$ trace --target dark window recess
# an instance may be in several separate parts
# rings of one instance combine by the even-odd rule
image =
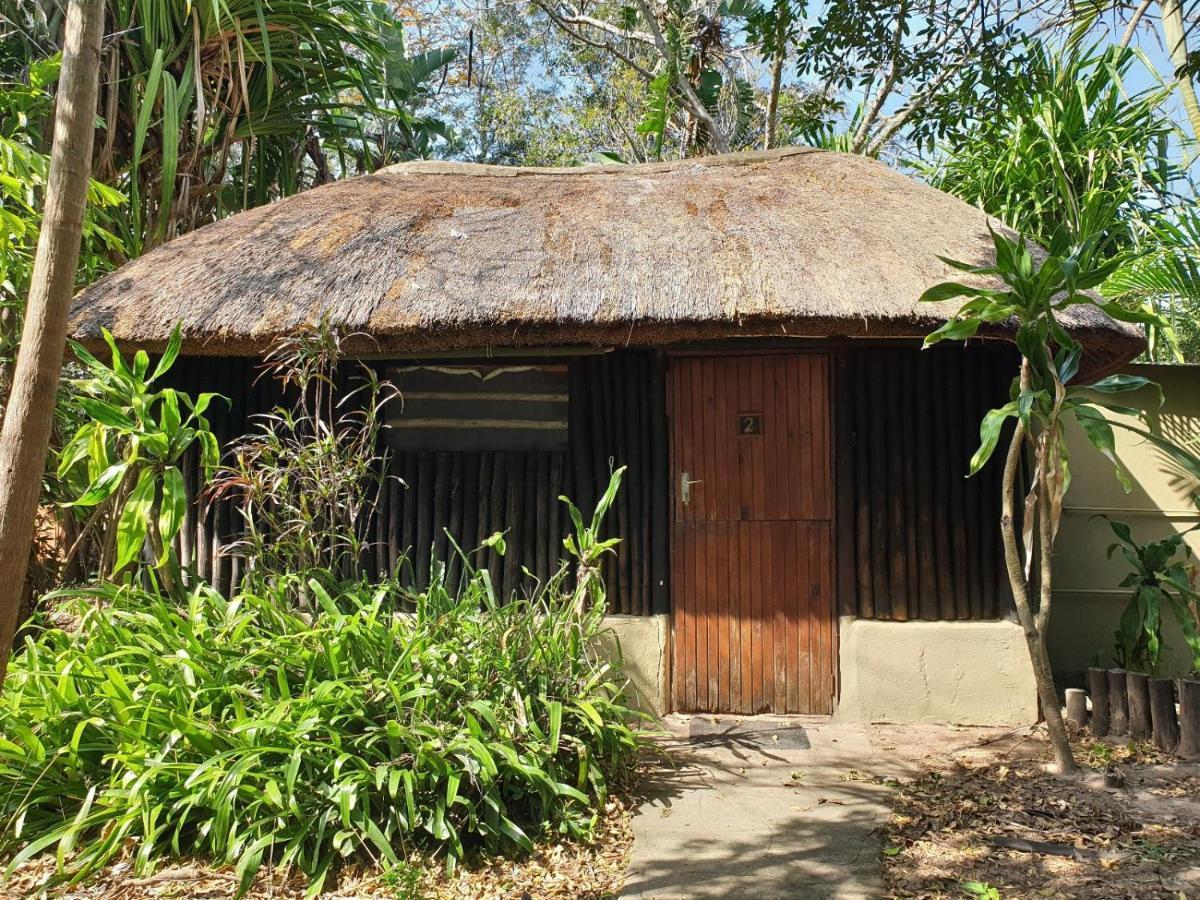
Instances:
[[[482,451],[486,450],[553,451],[567,448],[568,406],[567,366],[531,366],[476,365],[470,366],[425,366],[390,369],[389,376],[401,394],[388,409],[388,441],[395,449],[424,451]]]

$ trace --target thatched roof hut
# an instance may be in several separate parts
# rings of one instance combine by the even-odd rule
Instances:
[[[836,706],[868,719],[1018,723],[1035,717],[1037,705],[1011,603],[999,537],[999,463],[965,478],[983,414],[1007,401],[1017,359],[1011,343],[993,339],[920,351],[920,340],[956,308],[917,302],[926,287],[959,275],[938,256],[984,264],[994,257],[987,216],[971,206],[862,157],[791,148],[661,165],[544,170],[417,162],[325,186],[218,222],[159,247],[79,294],[71,316],[74,335],[94,345],[106,326],[123,345],[158,350],[180,322],[187,342],[169,377],[177,387],[226,396],[206,413],[223,444],[246,432],[285,395],[259,375],[262,354],[276,336],[324,320],[359,335],[342,341],[400,390],[387,407],[387,485],[378,489],[360,574],[396,577],[421,590],[443,559],[453,585],[462,562],[450,545],[482,548],[472,556],[503,594],[548,580],[571,526],[559,497],[593,510],[614,466],[626,466],[625,482],[604,525],[621,547],[602,562],[609,611],[618,612],[627,671],[651,707],[678,711],[829,714]],[[240,519],[226,497],[206,506],[191,505],[178,549],[183,566],[222,590],[232,590],[250,563],[238,558]],[[1063,316],[1085,345],[1085,373],[1114,369],[1142,350],[1142,335],[1087,306]],[[196,497],[206,476],[194,454],[185,463],[185,482]],[[487,538],[498,531],[510,536],[505,555]]]
[[[93,342],[104,325],[126,344],[154,349],[182,322],[190,353],[233,355],[259,352],[278,334],[322,318],[372,338],[363,349],[409,352],[491,347],[587,344],[646,346],[704,339],[758,336],[922,337],[953,308],[916,302],[925,287],[956,275],[938,256],[983,263],[993,254],[984,213],[864,157],[799,148],[652,165],[538,170],[417,161],[329,185],[219,221],[158,248],[80,293],[73,308],[72,331]],[[1141,352],[1141,335],[1091,310],[1080,310],[1070,319],[1094,359],[1108,369]]]

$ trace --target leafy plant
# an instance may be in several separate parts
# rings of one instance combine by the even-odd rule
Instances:
[[[1107,554],[1110,558],[1118,550],[1132,569],[1119,585],[1133,589],[1132,596],[1122,615],[1116,635],[1118,664],[1132,671],[1154,675],[1160,660],[1164,608],[1174,615],[1192,652],[1192,671],[1200,671],[1200,632],[1197,628],[1196,613],[1200,599],[1194,588],[1193,579],[1195,572],[1185,540],[1187,532],[1173,534],[1165,539],[1138,544],[1127,524],[1100,516],[1107,520],[1118,542],[1109,546]]]
[[[592,572],[612,544],[595,535],[620,482],[619,470],[589,524],[570,506],[577,531],[567,546],[569,558],[533,598],[497,598],[487,573],[470,568],[458,594],[449,589],[442,564],[427,592],[405,599],[393,584],[344,583],[334,590],[309,582],[322,614],[314,617],[291,607],[278,583],[227,600],[205,585],[194,588],[183,605],[132,584],[65,593],[83,617],[75,631],[46,626],[15,657],[0,707],[0,813],[10,872],[28,858],[54,848],[62,880],[79,881],[133,846],[133,870],[148,874],[163,857],[193,852],[236,866],[243,890],[262,865],[296,866],[310,877],[309,894],[316,895],[342,860],[367,859],[404,881],[403,861],[413,847],[445,852],[452,863],[474,847],[510,852],[530,849],[540,836],[563,835],[586,840],[593,832],[611,777],[621,774],[640,744],[618,672],[599,654],[604,602],[579,603],[580,594],[602,601],[594,576],[573,585],[573,570]],[[402,598],[415,603],[412,616],[396,612]]]
[[[51,90],[58,77],[61,60],[58,55],[30,64],[24,84],[6,84],[0,92],[0,415],[5,407],[9,388],[8,377],[20,336],[24,310],[42,218],[41,197],[46,185],[49,166],[43,125],[49,120],[52,103]],[[123,246],[114,232],[122,197],[119,192],[96,181],[90,183],[76,284],[85,285],[106,272],[121,255]]]
[[[104,364],[78,343],[71,344],[74,355],[90,376],[72,380],[73,391],[65,402],[74,406],[84,422],[58,454],[57,474],[70,498],[63,503],[69,509],[92,511],[75,544],[94,533],[100,534],[99,569],[103,576],[116,577],[134,562],[148,540],[154,565],[169,593],[181,597],[180,567],[172,543],[183,523],[187,500],[181,465],[185,452],[197,444],[203,469],[208,472],[218,463],[218,445],[203,414],[218,394],[205,392],[194,398],[168,387],[156,390],[156,383],[170,370],[181,348],[181,333],[178,325],[152,372],[149,354],[141,350],[127,363],[107,329],[102,334],[111,351],[111,365]]]
[[[1001,525],[1009,583],[1024,631],[1059,771],[1066,774],[1075,768],[1054,685],[1046,643],[1052,603],[1052,556],[1069,479],[1069,455],[1063,432],[1068,418],[1077,422],[1094,446],[1112,462],[1120,479],[1129,484],[1116,456],[1113,428],[1101,410],[1133,411],[1110,402],[1107,397],[1150,386],[1146,378],[1117,374],[1085,386],[1074,384],[1084,348],[1059,322],[1058,315],[1074,306],[1094,305],[1116,318],[1146,322],[1147,314],[1131,312],[1113,302],[1101,302],[1087,291],[1101,283],[1120,263],[1119,258],[1098,259],[1094,237],[1075,243],[1061,231],[1040,260],[1031,252],[1024,238],[1011,238],[992,231],[995,265],[978,266],[947,259],[945,263],[989,282],[945,282],[924,292],[922,301],[942,301],[964,296],[969,298],[949,320],[925,339],[926,347],[945,339],[966,340],[983,328],[1014,320],[1016,324],[1015,342],[1021,356],[1020,369],[1011,386],[1009,403],[988,412],[980,425],[981,445],[970,461],[970,474],[976,474],[994,453],[1007,420],[1014,420],[1003,476]],[[1015,500],[1019,468],[1026,451],[1033,462],[1024,504],[1020,541],[1016,532]],[[1039,562],[1036,581],[1032,578],[1034,561]],[[1037,590],[1036,613],[1030,597]]]
[[[380,382],[374,370],[364,365],[356,368],[361,384],[352,390],[339,391],[339,366],[342,359],[341,332],[324,323],[281,338],[266,356],[265,376],[274,378],[292,402],[258,418],[258,430],[236,442],[229,451],[227,464],[218,471],[209,490],[210,499],[236,499],[244,524],[244,534],[231,550],[246,557],[250,579],[285,580],[302,596],[310,578],[352,578],[368,541],[376,501],[387,471],[386,456],[379,450],[384,405],[397,394],[392,386]]]

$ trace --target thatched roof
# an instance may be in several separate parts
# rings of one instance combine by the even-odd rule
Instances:
[[[525,169],[433,162],[410,163],[328,185],[223,220],[161,246],[84,290],[73,303],[72,332],[91,343],[104,325],[125,345],[160,348],[177,321],[182,323],[189,353],[255,354],[281,333],[322,318],[373,337],[372,349],[405,353],[520,346],[643,345],[743,336],[923,336],[954,307],[917,303],[924,288],[956,275],[937,255],[983,263],[993,254],[983,212],[864,157],[794,148],[662,164],[564,169]],[[1073,322],[1095,365],[1110,368],[1135,356],[1144,345],[1138,332],[1082,307]]]

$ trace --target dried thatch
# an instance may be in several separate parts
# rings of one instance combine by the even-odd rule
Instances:
[[[542,345],[651,344],[743,336],[922,336],[952,308],[917,304],[923,289],[955,275],[937,255],[984,263],[992,254],[984,213],[863,157],[795,148],[666,164],[558,169],[520,169],[444,163],[409,163],[326,186],[237,215],[170,242],[84,290],[75,301],[72,317],[74,335],[93,343],[105,325],[126,345],[160,347],[176,322],[183,322],[189,353],[256,354],[277,334],[322,318],[371,336],[373,350],[403,352]],[[1138,333],[1089,309],[1072,322],[1096,365],[1110,368],[1136,355],[1144,345]]]

